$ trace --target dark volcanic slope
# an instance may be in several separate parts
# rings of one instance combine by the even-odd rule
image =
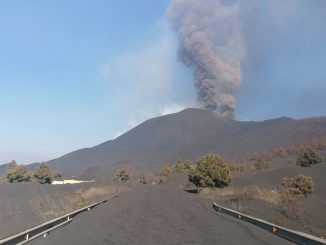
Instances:
[[[326,117],[301,120],[294,120],[286,117],[260,122],[241,122],[219,117],[214,112],[198,109],[187,109],[178,113],[159,117],[148,120],[116,139],[91,148],[83,149],[68,154],[60,158],[50,161],[50,165],[66,174],[96,176],[100,174],[108,174],[120,167],[129,167],[134,171],[157,170],[162,164],[180,159],[187,159],[194,160],[206,153],[217,153],[226,158],[239,158],[258,151],[267,150],[287,144],[299,143],[305,140],[326,136]]]

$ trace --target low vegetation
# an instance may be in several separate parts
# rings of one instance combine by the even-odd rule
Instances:
[[[122,169],[118,170],[114,178],[115,181],[125,182],[129,181],[132,177],[132,175],[130,171],[126,169]]]
[[[34,194],[30,201],[30,205],[38,216],[44,221],[47,221],[66,214],[73,211],[86,206],[115,194],[122,192],[128,188],[126,185],[120,184],[100,184],[102,185],[94,186],[84,190],[80,189],[73,192],[74,193],[66,192],[49,192],[45,190],[38,192]]]
[[[297,164],[301,166],[302,167],[310,167],[310,166],[321,162],[322,160],[321,156],[315,151],[312,149],[305,149],[300,152],[297,159]]]
[[[173,173],[172,169],[168,166],[164,166],[160,171],[160,176],[165,177],[169,176],[172,172]]]
[[[276,148],[272,150],[268,151],[263,151],[254,153],[254,154],[247,159],[251,160],[255,160],[260,159],[269,160],[275,157],[283,158],[291,156],[296,156],[303,152],[308,150],[306,149],[310,149],[315,151],[324,150],[326,149],[326,138],[316,138],[314,139],[308,140],[300,144],[293,145],[286,145],[282,147]]]
[[[51,184],[53,181],[54,180],[62,176],[61,175],[61,174],[56,171],[52,170],[44,163],[40,163],[36,170],[32,173],[32,179],[38,183],[43,184]]]
[[[268,188],[255,186],[245,187],[237,187],[215,188],[204,188],[201,193],[204,197],[211,199],[216,199],[220,197],[229,197],[230,203],[232,208],[244,213],[247,213],[247,201],[256,199],[261,200],[274,205],[279,209],[280,213],[289,218],[305,221],[304,209],[302,207],[302,200],[313,192],[313,187],[314,185],[311,177],[305,176],[301,174],[293,177],[285,177],[282,182],[282,188]]]
[[[278,204],[281,198],[281,192],[277,189],[276,188],[272,189],[263,187],[256,186],[244,187],[234,187],[230,186],[232,187],[220,188],[206,188],[202,190],[201,195],[205,196],[206,198],[213,199],[223,196],[228,196],[235,200],[247,200],[256,199],[263,200],[269,203],[276,204]]]
[[[172,167],[166,166],[163,167],[160,172],[160,176],[165,177],[166,177],[173,173],[183,173],[190,174],[188,173],[194,169],[194,166],[191,161],[185,160],[178,160]]]
[[[163,178],[159,176],[155,176],[152,172],[146,172],[142,174],[139,178],[139,183],[143,184],[156,183],[154,184],[158,183],[161,183],[163,180]]]
[[[24,166],[20,165],[19,165],[14,161],[13,161],[8,164],[5,176],[1,178],[3,179],[0,181],[3,183],[14,183],[31,182],[43,184],[51,184],[53,180],[54,180],[58,178],[62,176],[56,171],[52,170],[44,163],[40,163],[37,168],[33,171],[28,170],[28,168]]]
[[[178,160],[172,168],[172,172],[175,173],[189,173],[193,168],[193,166],[191,162],[187,160],[184,161]]]
[[[12,183],[30,182],[31,180],[31,174],[29,170],[24,166],[16,165],[18,164],[14,161],[13,161],[9,163],[7,167],[6,176],[7,182]]]
[[[306,176],[301,174],[300,174],[293,177],[287,177],[283,178],[282,185],[288,195],[296,197],[299,196],[305,196],[305,197],[312,193],[314,189],[314,183],[311,177]]]
[[[229,167],[232,172],[249,172],[258,171],[262,170],[267,169],[270,167],[267,161],[262,159],[256,159],[258,160],[253,160],[246,162],[242,163],[238,163],[234,162],[231,161],[227,163]]]
[[[228,186],[231,182],[231,177],[229,168],[218,155],[209,154],[204,156],[197,161],[195,166],[193,170],[189,174],[189,181],[193,183],[197,188],[214,187],[222,188]]]

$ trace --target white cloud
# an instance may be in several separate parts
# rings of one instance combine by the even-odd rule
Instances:
[[[139,46],[124,51],[117,56],[111,57],[100,68],[100,74],[101,80],[107,85],[108,91],[107,97],[103,103],[106,110],[110,112],[114,120],[122,122],[116,128],[117,133],[113,134],[114,138],[118,137],[135,126],[150,118],[179,111],[187,107],[190,101],[194,101],[194,94],[193,83],[189,81],[189,75],[186,68],[176,60],[177,46],[177,41],[175,35],[165,22],[161,22],[156,25],[150,36],[155,37],[145,41]]]
[[[166,105],[163,109],[162,108],[161,115],[165,115],[179,112],[185,109],[186,107],[187,106],[176,104],[168,104],[170,105]]]

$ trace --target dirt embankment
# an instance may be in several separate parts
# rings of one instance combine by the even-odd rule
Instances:
[[[0,239],[10,235],[15,234],[29,228],[37,225],[46,221],[60,216],[87,205],[114,193],[124,190],[127,187],[103,183],[86,183],[74,185],[61,185],[57,186],[49,185],[44,185],[28,183],[18,183],[16,184],[4,184],[0,185]]]
[[[120,244],[139,244],[143,245],[150,244],[231,244],[290,244],[289,242],[282,239],[252,225],[218,213],[213,210],[211,201],[202,198],[198,195],[187,192],[180,188],[177,182],[169,183],[158,185],[141,185],[131,191],[125,192],[120,196],[103,205],[100,205],[90,212],[84,213],[74,219],[72,223],[65,227],[54,232],[44,239],[37,240],[34,244]]]

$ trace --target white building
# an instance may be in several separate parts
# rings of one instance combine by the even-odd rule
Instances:
[[[53,185],[71,184],[75,184],[84,183],[94,182],[96,180],[86,181],[82,180],[66,179],[68,180],[62,179],[64,180],[56,180],[51,183]]]

